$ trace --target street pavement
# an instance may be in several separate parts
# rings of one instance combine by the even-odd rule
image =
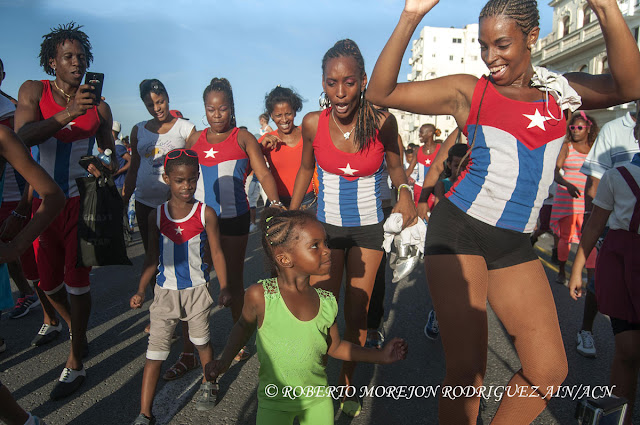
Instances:
[[[92,273],[93,308],[88,331],[90,354],[86,362],[87,380],[77,394],[67,399],[55,402],[49,401],[49,395],[63,367],[69,348],[68,331],[65,326],[62,335],[51,344],[36,348],[29,344],[41,326],[41,309],[35,309],[22,319],[0,321],[0,334],[7,342],[7,351],[0,355],[0,379],[23,407],[52,425],[71,424],[130,424],[139,412],[139,395],[147,341],[143,330],[148,321],[149,298],[140,310],[129,309],[129,298],[136,292],[143,259],[141,242],[137,233],[128,251],[134,265],[95,268]],[[384,331],[387,338],[398,336],[409,341],[409,354],[406,360],[390,365],[360,364],[356,372],[356,385],[373,387],[379,395],[364,397],[362,415],[352,420],[339,413],[336,401],[336,424],[437,424],[437,397],[421,394],[397,399],[381,394],[395,386],[413,386],[428,390],[439,385],[444,377],[444,358],[441,340],[431,341],[424,336],[423,329],[431,304],[422,265],[407,278],[397,284],[388,283],[386,291]],[[221,379],[221,401],[212,411],[203,413],[196,411],[192,398],[199,386],[201,370],[193,370],[180,380],[169,382],[160,381],[154,411],[159,424],[254,424],[257,406],[258,362],[253,337],[251,341],[252,357],[245,362],[235,363]],[[614,349],[613,338],[608,318],[599,314],[594,325],[597,359],[586,359],[575,351],[575,339],[582,320],[583,299],[577,302],[570,299],[567,288],[555,283],[555,266],[550,263],[551,236],[545,235],[536,247],[546,269],[555,300],[569,365],[569,374],[564,383],[567,389],[580,393],[608,383],[609,370]],[[520,365],[509,335],[489,310],[489,346],[485,386],[504,386]],[[566,395],[553,400],[533,424],[573,424],[577,396]],[[258,232],[249,237],[244,280],[246,286],[267,276]],[[230,311],[216,308],[211,315],[212,343],[217,356],[223,348],[232,326]],[[500,403],[492,396],[482,406],[478,423],[489,424]],[[327,368],[330,383],[336,384],[340,362],[330,358]],[[169,359],[163,366],[163,372],[176,360],[181,350],[181,339],[173,344]],[[214,281],[212,288],[213,299],[217,299],[218,289]],[[341,306],[339,326],[344,329]],[[636,413],[633,423],[640,423],[640,414]],[[391,272],[387,269],[387,282],[391,282]],[[543,321],[549,318],[541,316],[533,319]]]

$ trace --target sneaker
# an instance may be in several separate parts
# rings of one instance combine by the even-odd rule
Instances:
[[[207,411],[212,409],[217,405],[218,399],[219,385],[216,383],[210,382],[202,383],[195,398],[196,402],[196,409],[199,411]]]
[[[439,334],[439,330],[438,323],[436,315],[435,310],[432,309],[429,313],[427,323],[424,328],[424,332],[427,337],[432,340],[436,340]]]
[[[62,329],[62,324],[58,323],[57,325],[43,324],[38,333],[31,343],[32,346],[40,346],[48,343],[56,339],[60,333]]]
[[[251,234],[252,233],[255,232],[257,229],[258,228],[256,224],[252,223],[251,222],[249,230]]]
[[[148,417],[141,413],[137,417],[132,424],[133,425],[155,425],[156,421],[156,420],[154,416]]]
[[[75,370],[65,367],[62,372],[58,381],[50,394],[50,398],[53,400],[64,398],[74,393],[83,383],[86,377],[86,373],[84,367],[80,370]]]
[[[596,351],[592,333],[585,330],[581,330],[577,335],[577,349],[578,353],[586,357],[592,358],[596,358]]]
[[[40,305],[40,301],[36,293],[18,299],[18,301],[13,309],[9,314],[9,318],[13,319],[17,319],[22,317],[29,313],[30,310]]]

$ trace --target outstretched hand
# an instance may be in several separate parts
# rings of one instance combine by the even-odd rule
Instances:
[[[400,338],[394,338],[386,344],[384,346],[381,351],[383,358],[381,363],[385,364],[389,364],[406,358],[408,351],[408,345],[406,341]]]
[[[440,0],[406,0],[405,3],[404,11],[408,13],[415,14],[421,16],[423,16],[429,12]]]

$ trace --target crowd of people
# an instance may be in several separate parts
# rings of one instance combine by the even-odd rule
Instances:
[[[391,363],[406,358],[408,342],[396,337],[385,343],[381,329],[387,260],[383,248],[383,223],[391,214],[400,214],[403,229],[420,220],[428,221],[424,265],[434,310],[425,313],[427,337],[442,339],[446,360],[444,385],[481,387],[487,365],[488,326],[486,304],[490,305],[512,338],[522,367],[508,382],[538,397],[503,397],[492,423],[531,423],[547,405],[550,396],[542,390],[562,384],[569,369],[547,275],[532,246],[543,231],[554,231],[559,269],[556,282],[567,286],[573,299],[583,295],[582,269],[587,266],[587,300],[576,349],[585,356],[596,356],[591,327],[598,311],[610,316],[616,350],[610,374],[615,394],[628,399],[630,424],[640,362],[640,281],[635,270],[640,220],[640,163],[637,114],[598,127],[594,118],[581,111],[608,107],[640,98],[640,52],[614,0],[589,0],[605,38],[611,74],[570,73],[563,76],[532,65],[530,53],[540,34],[536,0],[489,0],[480,13],[479,40],[482,57],[490,72],[485,76],[457,75],[410,83],[397,83],[402,57],[414,31],[438,0],[408,0],[369,80],[358,44],[348,38],[337,42],[323,56],[321,108],[294,124],[303,100],[294,90],[277,85],[265,97],[259,139],[237,124],[232,86],[227,78],[213,78],[202,94],[207,127],[202,130],[169,106],[168,88],[158,79],[146,79],[139,84],[140,97],[151,118],[135,125],[126,143],[107,103],[81,81],[94,56],[87,35],[75,23],[59,26],[43,37],[39,63],[52,80],[25,81],[16,100],[0,92],[0,153],[5,170],[0,254],[21,294],[9,317],[19,318],[41,303],[44,322],[32,344],[43,345],[60,336],[63,320],[68,325],[71,349],[50,399],[69,397],[81,387],[87,376],[82,360],[88,355],[87,325],[91,310],[90,267],[76,266],[80,195],[76,178],[102,175],[94,164],[83,169],[78,160],[96,149],[115,152],[116,159],[102,169],[112,175],[126,207],[132,203],[146,256],[137,292],[131,297],[130,308],[141,308],[149,292],[153,292],[139,411],[133,425],[152,425],[154,392],[178,322],[182,325],[182,354],[161,378],[171,381],[200,366],[204,376],[194,406],[205,411],[216,407],[219,377],[233,362],[249,358],[248,340],[255,332],[259,363],[258,424],[330,424],[334,417],[333,398],[312,393],[294,399],[266,394],[269,384],[327,387],[326,354],[343,361],[336,385],[353,387],[356,362]],[[422,115],[452,115],[460,127],[441,143],[436,125],[422,125],[418,143],[403,144],[391,107]],[[258,229],[270,267],[264,279],[245,289],[243,271],[249,233]],[[442,424],[475,424],[480,398],[440,398],[438,416]],[[214,304],[229,307],[234,324],[223,352],[216,358],[210,342],[209,315]],[[0,383],[0,419],[12,425],[43,423],[17,404]],[[338,400],[340,411],[353,418],[361,413],[361,399],[347,392]],[[338,299],[343,290],[345,330],[341,338],[337,327]],[[571,243],[580,243],[569,280],[566,269]],[[213,270],[220,289],[218,301],[212,299],[209,287]],[[255,200],[262,190],[266,206],[258,218]],[[594,247],[609,220],[609,229],[599,254]],[[558,185],[551,202],[541,210],[553,181]]]

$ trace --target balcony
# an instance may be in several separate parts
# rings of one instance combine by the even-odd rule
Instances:
[[[532,60],[536,63],[542,62],[545,63],[551,59],[575,49],[577,46],[585,47],[589,44],[603,39],[601,30],[598,22],[594,21],[579,29],[565,36],[556,41],[556,34],[552,33],[538,42],[532,54]]]

